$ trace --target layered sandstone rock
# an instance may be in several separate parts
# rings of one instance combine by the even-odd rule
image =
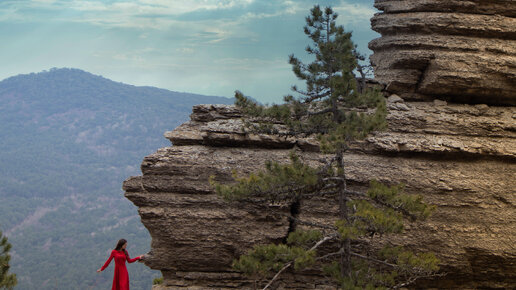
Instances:
[[[375,68],[376,79],[386,85],[386,90],[398,94],[407,99],[429,100],[436,97],[462,103],[476,103],[516,105],[516,0],[375,0],[375,7],[384,12],[372,17],[372,28],[383,36],[368,44],[374,52],[371,60]]]
[[[357,190],[364,190],[369,180],[374,178],[389,184],[406,183],[406,192],[422,194],[427,202],[437,205],[437,211],[428,221],[411,226],[404,235],[394,238],[395,242],[419,250],[436,252],[442,262],[442,270],[447,276],[431,281],[420,281],[422,286],[458,288],[490,287],[495,288],[512,287],[516,282],[516,128],[516,111],[514,107],[495,107],[484,105],[466,105],[448,104],[444,101],[426,102],[406,102],[395,95],[388,99],[388,130],[371,135],[365,142],[355,144],[346,157],[349,182]],[[243,175],[259,170],[267,159],[288,163],[288,153],[295,149],[305,161],[317,165],[321,157],[315,139],[300,139],[244,134],[240,112],[232,106],[216,106],[204,105],[195,107],[190,121],[165,134],[175,146],[161,149],[144,159],[142,166],[142,176],[129,178],[124,184],[127,198],[138,206],[142,221],[152,235],[152,250],[145,262],[151,268],[161,270],[165,279],[164,288],[213,289],[252,288],[254,283],[231,270],[231,261],[256,244],[282,241],[288,233],[291,208],[287,205],[274,205],[255,207],[242,203],[227,203],[217,196],[207,181],[211,175],[221,182],[232,182],[232,169]],[[335,218],[336,202],[330,199],[313,199],[302,204],[298,213],[301,219],[332,224]],[[324,289],[332,286],[332,281],[315,272],[307,271],[299,275],[285,274],[278,285],[283,288],[311,288]]]
[[[376,179],[389,184],[406,183],[406,192],[422,194],[426,201],[437,206],[435,214],[427,221],[410,226],[402,236],[388,237],[394,242],[416,250],[435,252],[442,261],[441,269],[446,276],[430,280],[418,281],[420,287],[457,288],[512,288],[516,283],[516,124],[516,0],[376,0],[375,6],[384,12],[372,18],[373,28],[383,36],[370,43],[377,80],[386,85],[386,91],[402,96],[391,95],[388,99],[388,131],[374,133],[363,142],[355,143],[346,155],[347,177],[354,190],[365,190],[370,179]],[[299,208],[288,204],[253,206],[243,203],[227,203],[217,196],[208,181],[211,175],[220,182],[232,182],[232,172],[247,174],[262,169],[266,160],[288,162],[289,151],[295,150],[305,161],[317,166],[324,157],[319,153],[316,139],[250,134],[244,133],[241,113],[235,107],[203,105],[194,107],[191,120],[165,135],[175,146],[160,149],[143,160],[141,176],[129,178],[124,184],[126,195],[138,208],[143,222],[152,236],[152,249],[145,263],[152,268],[161,270],[165,279],[164,288],[212,289],[253,288],[254,282],[231,270],[231,261],[257,244],[283,241],[291,229],[288,217],[295,213],[300,219],[333,224],[337,207],[335,200],[327,198],[316,198],[302,203]],[[332,281],[315,271],[306,271],[300,274],[285,273],[277,285],[281,288],[332,288]]]

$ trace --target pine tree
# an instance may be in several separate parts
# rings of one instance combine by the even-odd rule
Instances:
[[[384,98],[378,90],[370,89],[358,90],[354,72],[361,57],[351,39],[351,34],[335,23],[338,16],[329,6],[323,10],[317,4],[306,19],[305,34],[310,38],[312,45],[307,46],[306,51],[316,59],[307,65],[291,54],[289,61],[296,76],[306,82],[306,91],[293,87],[300,97],[286,96],[284,104],[267,107],[258,104],[236,91],[236,105],[247,115],[253,118],[253,123],[246,121],[246,129],[255,132],[299,136],[318,135],[322,152],[329,156],[324,165],[318,168],[309,167],[295,153],[291,154],[291,164],[284,164],[268,161],[264,170],[246,177],[235,176],[235,183],[230,185],[219,184],[212,179],[216,192],[228,200],[266,204],[282,202],[293,205],[316,196],[334,197],[338,205],[338,218],[334,226],[306,222],[290,216],[293,230],[284,244],[258,245],[234,262],[234,268],[253,277],[264,277],[276,273],[264,288],[268,288],[282,272],[291,267],[298,270],[308,267],[320,267],[323,272],[333,277],[342,288],[349,289],[396,287],[407,285],[419,278],[432,275],[438,270],[438,261],[432,253],[415,254],[400,247],[388,246],[376,251],[377,246],[371,245],[368,251],[352,248],[359,243],[374,243],[374,237],[402,232],[404,217],[410,220],[424,219],[431,214],[433,207],[425,204],[420,196],[403,194],[403,185],[386,186],[374,180],[366,193],[349,190],[346,178],[345,153],[353,142],[365,138],[370,132],[386,128],[386,107]],[[330,241],[338,245],[338,251],[321,255],[316,249]],[[297,225],[309,226],[311,230],[296,230]]]
[[[8,241],[7,237],[3,236],[0,230],[0,245],[1,249],[0,256],[0,289],[13,289],[17,283],[16,274],[9,274],[10,264],[9,266],[10,257],[9,252],[11,248],[11,244]]]

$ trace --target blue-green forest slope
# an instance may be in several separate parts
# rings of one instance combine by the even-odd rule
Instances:
[[[95,273],[108,256],[118,239],[124,238],[129,241],[129,253],[134,256],[148,252],[150,245],[150,236],[141,223],[135,207],[122,196],[121,183],[129,176],[139,174],[139,166],[144,156],[171,143],[162,137],[164,132],[172,129],[187,120],[193,105],[204,103],[231,104],[233,99],[174,92],[151,87],[138,87],[116,82],[76,69],[53,69],[47,71],[13,77],[0,81],[0,227],[13,245],[11,270],[18,275],[18,289],[109,289],[112,277],[113,265],[100,274]],[[153,277],[160,275],[141,264],[136,263],[128,266],[132,289],[150,289]]]

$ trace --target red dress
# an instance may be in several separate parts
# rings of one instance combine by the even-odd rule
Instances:
[[[134,259],[129,258],[128,252],[127,254],[123,251],[112,250],[111,255],[102,267],[101,270],[102,271],[109,266],[110,263],[113,258],[115,259],[115,265],[113,282],[112,286],[112,290],[129,290],[129,278],[125,262],[127,260],[128,263],[132,263],[140,259],[140,257],[132,258]]]

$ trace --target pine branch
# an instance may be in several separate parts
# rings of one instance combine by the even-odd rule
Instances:
[[[339,193],[341,191],[337,190],[332,190],[328,191],[321,191],[314,194],[307,195],[303,196],[307,198],[308,199],[317,196],[319,197],[331,195],[335,195]]]
[[[345,180],[343,177],[334,176],[332,177],[328,177],[323,179],[323,181],[327,182],[328,181],[333,181],[341,183],[346,181]]]
[[[411,213],[407,210],[400,206],[395,206],[378,199],[370,199],[367,195],[367,194],[355,191],[346,190],[345,193],[352,195],[358,196],[368,200],[370,200],[379,205],[390,208],[401,213],[406,216],[410,217],[412,221],[413,220],[417,220],[417,216]]]
[[[275,275],[263,289],[263,290],[268,289],[277,278],[278,278],[280,274],[292,265],[294,261],[289,261],[291,262],[286,263],[283,268],[278,271]]]
[[[263,289],[264,290],[269,288],[275,280],[279,279],[278,278],[281,274],[283,272],[291,266],[295,261],[290,261],[283,266],[283,268],[278,271],[275,275],[268,283]],[[327,236],[317,242],[314,246],[309,249],[309,251],[312,251],[316,249],[320,246],[327,241],[328,241],[337,237],[337,235],[335,234],[333,235]]]
[[[298,218],[294,217],[290,215],[285,214],[281,212],[276,211],[273,209],[270,211],[278,215],[285,217],[291,221],[296,222],[294,223],[311,226],[318,228],[327,229],[335,231],[338,229],[334,226],[333,226],[317,223],[310,222],[304,221]]]
[[[288,218],[298,224],[306,225],[315,227],[319,228],[328,229],[336,231],[338,229],[334,226],[332,226],[316,223],[304,221],[301,220],[293,217],[290,217]]]
[[[302,195],[308,193],[314,192],[320,190],[320,188],[306,185],[301,186],[292,188],[291,186],[296,184],[289,184],[291,185],[286,185],[275,191],[254,191],[249,194],[250,197],[240,199],[240,201],[250,202],[251,203],[255,203],[259,201],[274,202],[281,201],[285,201],[294,198],[297,194]]]
[[[395,206],[391,204],[384,202],[378,199],[371,199],[375,202],[381,205],[392,209],[401,213],[406,216],[407,216],[413,221],[417,220],[418,217],[410,212],[404,208],[400,206]]]
[[[388,263],[384,261],[383,261],[373,258],[366,256],[361,255],[356,253],[351,252],[350,254],[355,257],[356,257],[367,260],[380,264],[395,268],[399,268],[399,266],[394,264]]]
[[[442,273],[440,274],[422,275],[413,277],[408,280],[407,282],[401,283],[392,287],[392,289],[398,289],[403,288],[412,284],[417,280],[423,278],[443,277],[446,276],[446,273]]]
[[[344,252],[345,251],[341,250],[340,251],[327,254],[323,256],[316,258],[316,261],[323,260],[329,257],[343,254]]]
[[[292,90],[304,96],[309,97],[313,97],[313,94],[302,90],[299,90],[296,86],[292,86]]]
[[[303,95],[308,97],[309,98],[305,98],[303,101],[304,104],[311,103],[316,100],[318,100],[326,97],[330,95],[331,94],[330,91],[328,91],[321,93],[320,92],[315,95],[305,92],[304,94],[299,91],[295,91]]]
[[[333,157],[325,163],[323,167],[321,167],[321,169],[318,174],[325,174],[331,166],[337,159],[335,156]],[[323,161],[325,159],[323,159],[319,161]]]
[[[328,113],[333,112],[333,109],[331,108],[329,108],[327,109],[315,112],[308,112],[309,117],[310,116],[313,116],[320,115]]]

